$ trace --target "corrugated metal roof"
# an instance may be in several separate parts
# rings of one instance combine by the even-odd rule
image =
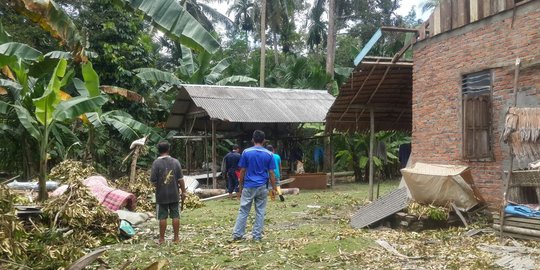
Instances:
[[[284,89],[270,88],[226,86],[194,85],[182,85],[172,111],[182,113],[172,113],[167,124],[168,128],[179,128],[182,123],[178,123],[178,115],[185,115],[191,111],[202,109],[212,119],[235,123],[309,123],[324,122],[327,113],[335,98],[325,91],[317,90]],[[186,106],[186,95],[197,108]],[[176,115],[174,124],[171,118]]]

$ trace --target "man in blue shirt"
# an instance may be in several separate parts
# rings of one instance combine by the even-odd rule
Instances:
[[[238,165],[241,168],[239,182],[239,190],[238,195],[240,198],[240,206],[235,226],[233,232],[233,241],[243,240],[245,231],[247,219],[253,203],[255,204],[255,213],[256,215],[252,233],[254,242],[261,240],[263,231],[265,213],[268,194],[268,184],[270,183],[273,190],[276,190],[275,178],[274,174],[275,164],[273,154],[262,146],[265,139],[265,135],[263,131],[255,130],[252,139],[254,146],[244,150]]]
[[[275,148],[271,145],[267,145],[266,147],[269,151],[273,153],[273,156],[276,168],[274,170],[275,178],[277,189],[278,194],[281,202],[284,202],[285,200],[280,188],[281,170],[281,157],[277,154],[275,152]]]

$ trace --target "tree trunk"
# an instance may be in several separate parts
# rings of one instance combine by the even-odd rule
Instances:
[[[39,146],[40,146],[40,156],[39,179],[38,183],[39,189],[38,200],[43,201],[47,200],[48,196],[46,185],[47,179],[47,159],[48,137],[48,128],[46,124],[42,136],[43,136]]]
[[[335,0],[329,0],[328,15],[328,29],[327,46],[326,69],[326,73],[333,81],[334,77],[334,63],[335,59],[336,39],[336,23],[335,4],[336,4]],[[332,83],[330,82],[327,86],[328,93],[331,93]]]
[[[266,44],[266,31],[265,33],[266,27],[266,0],[262,0],[261,3],[261,11],[260,26],[261,41],[260,56],[260,86],[264,88],[265,74],[265,60],[266,52],[265,54]]]
[[[276,34],[277,33],[273,32],[273,43],[274,59],[276,67],[278,64],[279,66],[279,58],[277,46],[277,39]]]

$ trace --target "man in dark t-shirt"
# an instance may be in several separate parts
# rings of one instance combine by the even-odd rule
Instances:
[[[170,145],[166,142],[160,142],[158,145],[158,151],[160,156],[153,162],[150,179],[156,188],[156,199],[157,217],[159,221],[159,244],[164,243],[164,236],[167,225],[167,217],[170,217],[173,221],[174,241],[175,243],[179,242],[179,218],[180,214],[179,203],[180,196],[182,201],[182,211],[186,193],[181,166],[178,160],[169,156],[169,151]],[[180,188],[181,193],[178,192]]]
[[[221,173],[225,173],[227,178],[227,189],[231,199],[233,191],[238,192],[238,183],[237,170],[239,170],[238,164],[241,157],[239,150],[239,146],[235,144],[232,148],[232,151],[225,155],[224,159],[225,167],[224,165],[225,171]]]

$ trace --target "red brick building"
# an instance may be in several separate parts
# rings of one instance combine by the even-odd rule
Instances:
[[[474,180],[482,195],[492,207],[497,207],[502,198],[503,172],[509,165],[508,147],[501,141],[501,131],[504,125],[504,117],[508,107],[512,105],[513,87],[516,58],[520,58],[521,63],[518,80],[518,106],[540,107],[540,0],[522,1],[514,5],[514,1],[482,0],[447,1],[443,0],[430,19],[424,26],[419,41],[414,44],[412,111],[412,159],[416,162],[465,165],[472,168]],[[523,167],[528,164],[524,161],[514,164]]]

